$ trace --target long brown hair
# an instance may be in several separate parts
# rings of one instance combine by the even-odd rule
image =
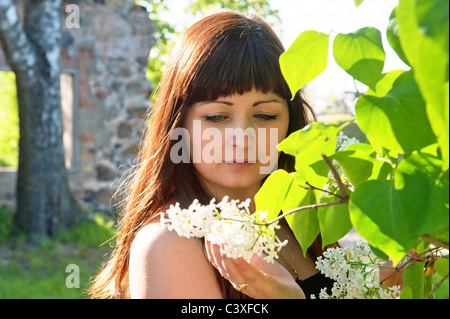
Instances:
[[[183,206],[187,206],[196,198],[202,203],[209,203],[211,196],[199,182],[192,163],[173,163],[170,158],[170,148],[177,142],[170,139],[171,135],[175,128],[180,127],[187,108],[197,102],[214,100],[221,96],[245,93],[254,89],[264,93],[273,92],[288,101],[290,119],[288,134],[300,129],[310,122],[310,116],[314,118],[314,113],[299,92],[292,100],[289,88],[280,70],[279,57],[284,51],[283,45],[270,26],[258,16],[231,12],[223,12],[206,17],[194,24],[184,33],[172,52],[163,77],[160,83],[155,102],[148,114],[148,126],[142,140],[136,166],[129,178],[125,181],[122,195],[125,199],[118,223],[118,235],[114,251],[100,273],[95,277],[89,290],[90,295],[95,298],[129,298],[128,273],[130,250],[133,239],[139,230],[166,210],[170,200],[175,199]],[[224,298],[245,298],[245,295],[239,293],[224,279],[216,272]],[[289,171],[294,171],[294,158],[281,153],[278,166]],[[317,256],[321,251],[320,236],[311,249],[312,256]]]

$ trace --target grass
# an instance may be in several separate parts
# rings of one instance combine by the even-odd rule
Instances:
[[[114,237],[114,228],[113,221],[108,221],[100,214],[95,214],[93,218],[80,224],[70,231],[59,232],[54,235],[52,239],[45,239],[32,248],[27,244],[24,237],[12,237],[9,233],[10,224],[12,220],[12,213],[4,207],[0,207],[0,299],[73,299],[88,298],[85,291],[91,277],[96,274],[105,256],[112,250],[108,244],[100,245]],[[79,288],[67,288],[66,279],[70,280],[75,273],[70,271],[66,272],[66,267],[72,264],[77,265],[79,270]]]

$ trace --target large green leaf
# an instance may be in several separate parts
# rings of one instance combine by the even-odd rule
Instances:
[[[328,59],[329,35],[314,31],[305,31],[300,35],[287,51],[280,56],[280,64],[281,70],[291,90],[292,98],[302,88],[325,70],[327,65]]]
[[[435,269],[441,277],[444,277],[449,274],[449,259],[447,258],[439,258],[435,263],[434,267]],[[449,280],[448,278],[447,276],[447,280]]]
[[[304,255],[306,256],[307,250],[318,236],[320,231],[319,223],[317,215],[317,209],[309,209],[297,212],[286,217],[286,219],[295,236],[301,247]],[[306,196],[298,196],[302,200],[298,203],[297,207],[310,205],[316,202],[316,198],[314,192],[310,190],[304,190],[303,194]],[[291,209],[296,207],[292,207],[292,202],[291,202],[283,208],[283,211],[286,212]]]
[[[285,196],[284,201],[282,204],[281,209],[284,214],[291,210],[300,207],[303,203],[303,205],[307,205],[315,203],[314,198],[308,189],[306,189],[306,181],[301,174],[297,172],[292,175],[292,182],[291,186]],[[311,202],[305,202],[306,196]]]
[[[337,241],[343,237],[352,229],[352,224],[349,215],[348,204],[340,204],[336,205],[323,207],[318,208],[318,217],[322,239],[322,246],[324,247],[329,244],[333,243]],[[320,203],[334,202],[338,200],[334,197],[330,196],[325,197],[321,198]]]
[[[408,216],[403,213],[400,209],[393,181],[382,181],[370,180],[359,185],[351,195],[349,204],[350,218],[353,225],[359,234],[367,240],[369,244],[382,251],[392,258],[395,264],[405,256],[413,247],[416,240],[416,237],[410,235],[407,222]]]
[[[409,153],[427,146],[436,142],[436,138],[431,127],[427,116],[426,107],[419,90],[414,79],[414,74],[411,71],[400,74],[396,79],[391,90],[384,96],[365,95],[358,100],[355,107],[356,114],[356,118],[360,127],[366,135],[375,149],[385,148],[395,153]],[[392,81],[390,77],[386,77],[387,81]]]
[[[373,149],[371,145],[367,144],[352,144],[347,147],[345,151],[338,152],[331,157],[338,162],[344,173],[344,174],[355,188],[361,183],[367,180],[372,174],[373,166],[375,161],[376,153]]]
[[[403,281],[405,285],[406,291],[404,295],[403,291],[400,296],[401,299],[423,299],[424,295],[425,285],[424,262],[416,262],[406,267],[403,276]]]
[[[449,93],[448,89],[449,73],[449,0],[401,0],[396,10],[399,27],[400,41],[404,52],[415,73],[415,77],[426,103],[426,109],[431,125],[439,143],[444,161],[444,165],[448,168],[449,150],[449,112],[448,105]]]
[[[333,155],[335,151],[337,135],[341,128],[336,125],[315,122],[310,124],[301,130],[295,132],[290,135],[277,146],[279,150],[295,157],[295,170],[307,181],[312,185],[318,188],[322,188],[328,180],[327,176],[329,169],[323,159],[322,154],[329,156]]]
[[[267,211],[268,213],[267,219],[270,221],[274,219],[278,216],[281,211],[282,206],[288,193],[292,183],[294,179],[292,175],[283,170],[279,169],[271,174],[266,180],[263,185],[255,196],[256,211]]]
[[[409,252],[418,237],[423,234],[429,234],[439,230],[448,228],[449,222],[448,212],[449,206],[449,178],[448,171],[441,172],[442,162],[437,156],[424,152],[414,154],[400,162],[392,180],[378,181],[370,180],[359,185],[351,196],[350,205],[350,217],[355,228],[371,245],[392,257],[394,261],[398,261]]]
[[[353,33],[345,34],[338,34],[334,40],[333,49],[334,57],[338,65],[354,78],[373,89],[381,76],[384,67],[385,57],[385,53],[382,44],[382,38],[379,30],[372,27],[365,27]]]
[[[413,236],[418,236],[424,234],[428,234],[440,230],[449,226],[449,170],[441,172],[442,161],[434,155],[423,152],[421,153],[416,153],[400,162],[395,174],[395,187],[400,208],[407,217],[407,224],[409,228],[409,233]]]
[[[304,128],[291,134],[278,145],[278,150],[295,157],[305,164],[311,164],[322,158],[322,153],[330,157],[334,152],[336,148],[336,143],[337,135],[341,128],[334,124],[330,124],[315,122],[308,125]]]
[[[394,50],[402,61],[408,65],[409,65],[409,63],[405,55],[401,46],[400,39],[400,35],[399,31],[398,20],[396,16],[396,9],[394,9],[391,14],[388,25],[386,34],[389,43]]]

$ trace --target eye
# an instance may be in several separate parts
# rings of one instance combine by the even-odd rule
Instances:
[[[273,115],[267,114],[261,113],[263,114],[259,114],[255,115],[255,117],[263,121],[268,121],[277,119],[277,115]]]
[[[227,118],[223,115],[208,115],[210,116],[205,116],[205,120],[211,122],[217,123],[222,121],[226,119]]]

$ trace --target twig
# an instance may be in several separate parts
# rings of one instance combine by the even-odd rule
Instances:
[[[279,216],[273,220],[266,223],[266,226],[270,225],[294,213],[304,210],[317,208],[331,206],[348,203],[349,197],[342,182],[339,175],[329,159],[324,153],[322,156],[329,167],[338,184],[341,194],[341,195],[332,194],[340,199],[339,201],[316,204],[299,207],[291,210]],[[308,183],[307,184],[312,188],[317,189]]]
[[[272,224],[294,213],[304,210],[317,208],[322,207],[332,206],[346,203],[348,200],[347,201],[343,199],[343,200],[338,201],[334,202],[330,202],[318,204],[309,205],[296,208],[291,210],[286,213],[279,216],[275,219],[265,224],[267,226]]]
[[[427,295],[424,299],[429,299],[434,293],[441,285],[444,281],[448,279],[449,275],[449,273],[447,273],[433,288]]]
[[[409,264],[415,261],[415,260],[419,261],[423,260],[424,257],[421,255],[427,255],[425,254],[441,249],[439,248],[434,247],[422,252],[408,258],[409,254],[405,257],[404,261],[395,267],[394,271],[388,275],[382,280],[380,282],[381,285],[388,279],[396,273],[399,272]]]
[[[346,198],[348,202],[348,195],[346,191],[342,181],[336,169],[332,164],[330,160],[324,153],[321,154],[324,160],[330,169],[337,183],[341,193],[341,195],[343,198],[344,199]]]
[[[338,194],[336,194],[327,190],[312,186],[309,182],[306,181],[305,183],[309,186],[308,187],[302,186],[300,184],[300,188],[301,187],[308,190],[318,190],[334,196],[338,198],[342,199],[342,196]]]
[[[420,236],[419,237],[419,238],[436,246],[439,246],[444,248],[449,249],[449,244],[448,242],[444,242],[429,235],[425,234]]]

